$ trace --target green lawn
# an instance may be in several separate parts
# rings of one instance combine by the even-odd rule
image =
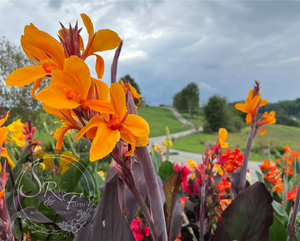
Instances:
[[[191,122],[196,126],[203,126],[204,122],[204,117],[199,115],[193,115],[193,119],[191,121],[190,116],[188,113],[181,113],[182,116],[186,119]]]
[[[144,106],[146,107],[139,106],[137,110],[139,115],[143,117],[149,124],[150,128],[150,135],[148,136],[152,137],[161,136],[166,134],[166,126],[168,126],[170,131],[170,133],[175,133],[191,129],[192,128],[188,125],[184,125],[179,121],[177,120],[171,110],[165,109],[165,108],[149,106]]]
[[[264,149],[268,148],[268,144],[272,148],[278,147],[279,148],[288,145],[292,148],[291,149],[300,151],[300,128],[281,125],[268,125],[265,135],[261,136],[258,133],[256,136],[253,143],[253,149],[257,150],[260,149]],[[197,153],[204,153],[205,146],[213,146],[218,138],[218,134],[206,134],[200,133],[197,134],[186,136],[177,140],[173,144],[173,148],[179,150]],[[247,140],[248,135],[249,127],[243,129],[241,133],[228,133],[228,137],[226,141],[229,145],[230,149],[238,148],[243,151],[245,147]],[[267,158],[259,155],[255,152],[252,152],[250,159],[260,161],[261,161]],[[271,158],[275,158],[272,155]]]

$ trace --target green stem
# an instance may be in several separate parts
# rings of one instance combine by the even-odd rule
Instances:
[[[50,142],[53,149],[54,151],[55,149],[55,145],[51,136],[50,135],[49,130],[46,123],[44,122],[43,124],[47,134],[49,142]]]
[[[74,147],[73,146],[72,140],[71,140],[69,132],[67,132],[67,140],[70,146],[71,150],[75,156],[79,157],[79,156],[76,151]]]

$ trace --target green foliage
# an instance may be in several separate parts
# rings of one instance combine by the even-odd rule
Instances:
[[[121,80],[125,81],[125,80],[130,82],[130,83],[137,91],[141,96],[141,92],[140,89],[138,85],[135,81],[134,78],[133,78],[128,74],[120,78],[119,82],[119,84]],[[136,105],[138,104],[138,100],[134,99],[134,101]]]
[[[214,132],[218,132],[219,128],[224,128],[233,133],[236,132],[240,132],[243,126],[243,122],[240,117],[238,113],[235,109],[229,107],[227,104],[226,98],[215,95],[209,99],[209,100],[207,104],[204,108],[205,123],[204,126],[204,132],[209,133]]]
[[[168,161],[164,161],[160,166],[159,168],[159,172],[158,173],[162,180],[165,181],[166,181],[169,176],[175,172],[173,167],[174,165],[174,164]]]
[[[276,103],[268,103],[267,105],[260,107],[259,112],[259,113],[263,114],[266,110],[267,112],[274,111],[275,111],[276,115],[282,115],[287,116],[285,115],[291,116],[295,116],[300,117],[300,98],[298,98],[295,100],[289,101],[291,100],[284,101],[280,101]]]
[[[183,112],[188,112],[192,118],[194,113],[195,114],[199,112],[200,108],[199,105],[200,91],[196,83],[191,82],[193,83],[190,83],[173,97],[173,105],[178,111]]]

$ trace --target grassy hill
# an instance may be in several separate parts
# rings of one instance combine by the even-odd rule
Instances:
[[[257,133],[257,134],[253,142],[252,151],[250,159],[260,161],[266,159],[265,157],[257,154],[258,150],[264,149],[268,149],[268,145],[272,150],[274,148],[279,149],[286,145],[288,145],[294,150],[300,151],[300,128],[281,125],[268,125],[265,135],[261,136]],[[189,135],[177,140],[173,144],[173,148],[179,150],[197,153],[204,153],[205,147],[214,145],[218,138],[218,134],[208,134],[198,133],[200,134]],[[246,145],[249,129],[249,127],[242,129],[241,133],[229,133],[226,142],[229,144],[229,148],[233,150],[233,149],[237,147],[243,151]],[[272,155],[271,158],[275,158]]]
[[[139,115],[143,117],[149,124],[150,128],[150,137],[152,137],[161,136],[166,134],[166,126],[168,126],[170,131],[170,133],[175,133],[183,131],[188,130],[191,128],[189,125],[184,125],[179,121],[177,120],[171,110],[159,107],[147,106],[143,107],[139,106],[137,110]]]

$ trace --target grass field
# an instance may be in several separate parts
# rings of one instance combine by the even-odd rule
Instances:
[[[150,137],[152,137],[161,136],[166,134],[166,126],[168,126],[170,131],[170,133],[175,133],[183,131],[188,130],[191,128],[189,125],[184,125],[179,121],[177,120],[171,110],[170,110],[163,108],[150,106],[140,107],[139,105],[138,110],[138,114],[144,118],[149,124],[150,128]]]
[[[300,151],[300,128],[281,125],[268,125],[265,135],[261,136],[258,133],[256,136],[253,143],[253,150],[264,149],[268,148],[268,146],[271,148],[277,147],[279,148],[288,145],[292,148],[291,149]],[[210,146],[214,145],[218,138],[218,134],[206,134],[200,133],[198,134],[190,135],[177,140],[173,144],[173,148],[179,150],[197,153],[204,153],[205,146]],[[229,133],[226,141],[229,145],[230,149],[238,148],[243,151],[246,145],[248,135],[249,127],[243,129],[241,133]],[[250,158],[252,160],[262,161],[267,157],[258,155],[257,153],[253,151]],[[271,159],[275,157],[271,155]]]
[[[190,116],[188,113],[181,113],[182,116],[186,119],[191,122],[196,126],[197,124],[200,128],[200,126],[203,126],[204,122],[204,117],[199,115],[193,115],[193,119],[191,121]]]

